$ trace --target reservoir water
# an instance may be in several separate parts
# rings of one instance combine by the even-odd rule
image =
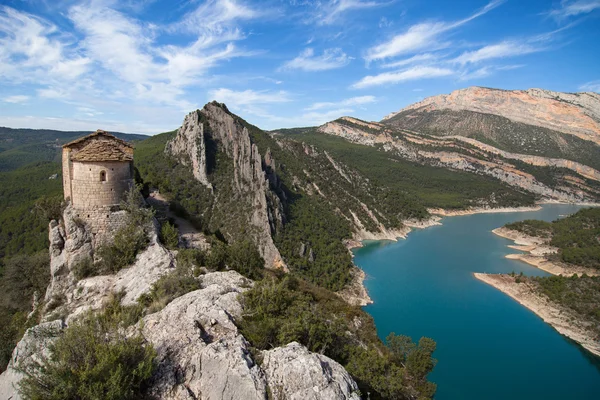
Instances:
[[[441,225],[411,232],[406,240],[395,242],[369,242],[354,251],[356,264],[367,273],[366,287],[375,304],[364,307],[374,318],[380,337],[384,338],[391,332],[408,335],[416,341],[423,336],[432,337],[438,344],[434,355],[439,361],[429,379],[439,385],[435,398],[439,400],[474,399],[600,399],[600,361],[560,334],[534,314],[505,294],[473,277],[472,272],[504,273],[521,272],[527,275],[549,275],[522,262],[506,259],[505,255],[516,251],[507,247],[512,241],[494,235],[491,230],[510,222],[532,218],[550,221],[577,211],[581,207],[569,205],[545,205],[541,211],[473,215],[444,218]]]

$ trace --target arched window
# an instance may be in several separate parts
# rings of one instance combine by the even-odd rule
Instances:
[[[105,180],[106,182],[106,173],[105,171],[101,171],[100,174],[100,181],[104,182]]]

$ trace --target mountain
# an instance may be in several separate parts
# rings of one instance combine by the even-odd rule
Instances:
[[[84,131],[63,131],[40,129],[16,129],[4,127],[0,127],[0,171],[8,171],[33,162],[46,161],[60,162],[60,149],[62,145],[79,137],[85,136],[91,132]],[[133,142],[142,140],[147,138],[147,135],[131,134],[116,132],[110,132],[114,135],[122,139]]]
[[[368,122],[349,117],[344,117],[317,128],[318,132],[342,138],[347,141],[373,147],[383,152],[395,154],[403,159],[420,164],[440,167],[493,177],[511,186],[532,193],[540,200],[555,200],[572,202],[597,201],[600,197],[600,95],[593,93],[561,93],[535,89],[524,91],[511,91],[474,87],[453,92],[449,95],[433,96],[389,115],[380,122]]]
[[[432,96],[385,117],[381,122],[387,126],[439,136],[458,136],[472,138],[506,151],[524,154],[567,159],[581,162],[600,170],[600,93],[559,93],[540,89],[518,90],[513,91],[475,87],[455,91],[448,95]]]

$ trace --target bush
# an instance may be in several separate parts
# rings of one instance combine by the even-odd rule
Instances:
[[[85,257],[85,258],[72,265],[71,270],[73,272],[75,279],[80,280],[92,276],[98,275],[98,270],[99,266],[95,265],[91,257]]]
[[[146,248],[149,241],[145,230],[140,226],[131,223],[117,230],[112,244],[100,246],[97,250],[97,254],[101,259],[101,266],[97,272],[110,272],[114,273],[127,266],[132,264],[135,260],[137,254],[141,251]]]
[[[207,256],[206,252],[199,249],[192,248],[188,249],[179,249],[177,253],[176,259],[178,267],[182,267],[191,270],[194,276],[196,277],[201,274],[200,267],[204,266],[206,262]]]
[[[138,303],[143,306],[148,307],[148,312],[152,313],[160,310],[173,300],[187,293],[201,288],[201,283],[199,279],[194,277],[193,269],[185,265],[178,265],[176,269],[172,272],[163,276],[153,284],[149,293],[143,295],[138,299]]]
[[[161,241],[166,247],[170,249],[174,249],[178,247],[179,243],[179,234],[178,230],[174,225],[169,222],[165,222],[161,228]]]
[[[156,354],[151,344],[146,343],[140,333],[128,337],[124,331],[122,318],[125,308],[113,304],[111,309],[101,314],[88,314],[71,324],[55,342],[49,346],[49,356],[23,367],[24,379],[20,382],[19,391],[23,398],[33,400],[86,399],[142,399],[146,381],[152,376]]]
[[[405,399],[410,398],[431,398],[436,386],[425,379],[435,362],[430,355],[435,349],[435,341],[423,338],[417,347],[409,337],[395,336],[388,338],[390,349],[383,346],[377,337],[373,323],[362,311],[351,307],[329,291],[318,288],[288,275],[281,280],[266,278],[244,293],[241,298],[244,314],[239,324],[244,337],[257,349],[268,349],[284,345],[292,341],[298,341],[314,352],[319,352],[343,364],[359,385],[362,392],[371,392],[375,398]],[[411,366],[410,370],[404,367],[404,363]]]
[[[230,246],[227,259],[227,266],[230,268],[251,279],[261,279],[261,272],[264,266],[265,262],[258,251],[255,245],[249,241],[245,240],[246,241],[236,242]]]

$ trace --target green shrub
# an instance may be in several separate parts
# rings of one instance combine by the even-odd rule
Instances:
[[[201,273],[200,267],[204,266],[206,262],[207,254],[205,251],[199,249],[191,248],[189,249],[179,249],[176,257],[177,265],[187,269],[191,270],[195,277],[199,276]]]
[[[146,248],[149,241],[147,234],[143,227],[131,223],[117,230],[112,243],[108,245],[99,246],[97,253],[101,260],[101,266],[98,271],[101,272],[110,272],[114,273],[127,266],[132,264],[135,260],[137,254],[141,251]]]
[[[258,251],[256,247],[252,242],[246,240],[244,241],[236,242],[230,246],[228,250],[227,265],[230,268],[251,279],[261,279],[261,272],[264,266],[265,262]]]
[[[430,354],[435,350],[435,341],[424,338],[416,346],[410,338],[395,335],[388,338],[389,349],[382,345],[377,336],[372,320],[359,309],[350,306],[330,292],[288,275],[281,280],[265,278],[241,296],[244,313],[239,325],[244,337],[257,349],[270,349],[296,340],[312,351],[327,355],[343,365],[358,383],[362,393],[371,392],[375,398],[405,399],[410,398],[432,398],[436,386],[425,379],[435,363]],[[410,370],[402,365],[410,363]],[[356,327],[357,318],[361,327]]]
[[[193,269],[185,265],[178,265],[174,271],[168,274],[162,276],[153,284],[149,293],[143,295],[138,299],[138,303],[143,306],[148,307],[148,312],[152,313],[160,310],[173,300],[187,293],[201,288],[201,281],[194,276]]]
[[[77,280],[80,280],[92,276],[98,275],[98,270],[99,266],[95,265],[91,257],[85,257],[85,258],[72,265],[71,270]]]
[[[165,222],[161,227],[161,241],[166,247],[170,249],[174,249],[178,247],[179,243],[179,234],[178,230],[174,225],[169,222]]]
[[[122,328],[121,314],[113,311],[100,314],[88,314],[71,324],[54,343],[49,346],[49,356],[23,367],[24,379],[20,382],[19,391],[22,397],[29,400],[80,399],[85,400],[116,399],[142,399],[146,381],[152,376],[156,354],[151,344],[146,343],[140,333],[129,337]]]

